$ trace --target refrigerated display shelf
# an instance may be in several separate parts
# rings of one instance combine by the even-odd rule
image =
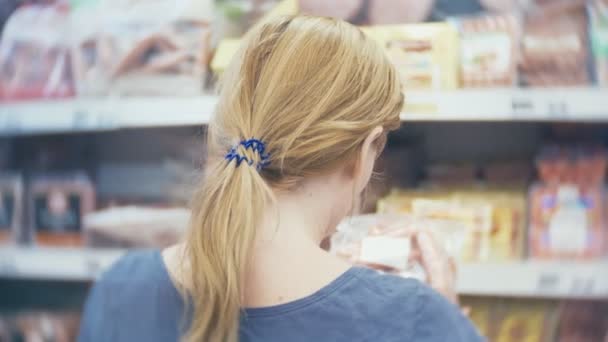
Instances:
[[[0,134],[4,136],[115,130],[133,128],[182,126],[208,124],[217,102],[217,96],[200,96],[198,97],[150,97],[81,99],[50,101],[41,101],[0,105]],[[489,89],[444,91],[414,91],[406,93],[406,110],[401,114],[402,121],[511,121],[608,122],[608,90],[596,88],[560,88],[556,89]]]
[[[127,250],[113,249],[50,248],[36,247],[2,247],[0,251],[0,277],[12,279],[53,280],[80,281],[89,281],[94,279],[110,266],[124,254]]]
[[[459,273],[458,292],[464,295],[510,297],[608,299],[608,261],[583,262],[533,261],[526,262],[465,264],[460,266]],[[44,280],[62,280],[85,281],[93,280],[126,252],[126,250],[110,250],[66,248],[41,248],[5,247],[0,249],[0,278]]]

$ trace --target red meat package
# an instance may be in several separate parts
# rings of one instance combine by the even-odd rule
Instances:
[[[14,12],[5,25],[0,44],[0,100],[5,101],[20,100],[38,98],[61,98],[73,96],[74,90],[70,66],[69,43],[69,23],[67,9],[58,5],[27,5]]]
[[[108,93],[123,95],[177,95],[192,96],[202,93],[209,50],[212,7],[211,1],[205,0],[196,1],[192,0],[170,1],[166,0],[108,0],[95,2],[91,5],[75,8],[71,16],[73,25],[82,28],[72,34],[73,66],[78,92],[83,95],[95,95]]]
[[[522,58],[520,69],[522,76],[522,81],[525,85],[538,87],[545,86],[575,86],[588,84],[590,80],[587,69],[588,47],[588,22],[584,1],[575,0],[567,1],[537,1],[538,6],[530,12],[525,21],[522,42]]]

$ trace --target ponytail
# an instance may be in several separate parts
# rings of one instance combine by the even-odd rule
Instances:
[[[195,195],[193,203],[190,235],[187,240],[187,255],[189,262],[192,292],[198,294],[193,299],[193,319],[185,339],[191,341],[237,341],[239,315],[242,304],[247,264],[255,237],[255,227],[259,222],[271,192],[259,173],[260,169],[269,164],[269,157],[264,151],[264,145],[260,140],[250,139],[229,150],[224,159],[208,169],[203,184]]]

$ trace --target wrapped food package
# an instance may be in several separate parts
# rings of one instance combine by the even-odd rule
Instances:
[[[130,206],[112,208],[86,215],[84,219],[84,229],[87,240],[87,245],[95,247],[120,247],[124,248],[147,247],[163,248],[179,242],[184,235],[188,226],[190,213],[187,209],[177,208],[155,208]]]
[[[431,11],[435,3],[435,0],[370,0],[369,9],[369,25],[382,25],[397,24],[422,22],[429,17]]]
[[[590,37],[592,45],[592,51],[595,62],[595,74],[597,83],[601,86],[604,86],[608,85],[608,1],[604,0],[593,0],[589,6],[590,24]]]
[[[80,173],[44,176],[38,177],[31,182],[29,198],[30,212],[30,220],[37,243],[42,245],[65,246],[82,245],[83,241],[82,230],[83,216],[95,209],[95,192],[92,184],[84,174]]]
[[[202,92],[210,46],[211,33],[210,28],[213,6],[211,1],[180,0],[176,2],[165,0],[143,1],[110,0],[96,2],[90,5],[76,8],[72,15],[72,21],[84,27],[79,33],[74,35],[72,46],[74,57],[74,71],[79,90],[84,95],[94,95],[107,92],[120,95],[197,95]],[[94,18],[97,13],[104,13],[98,20]]]
[[[599,149],[584,150],[562,149],[553,147],[541,153],[537,162],[540,181],[531,187],[529,197],[530,214],[529,219],[529,252],[531,257],[547,259],[556,258],[593,259],[608,254],[607,238],[608,234],[605,215],[606,199],[604,176],[606,169],[606,151]]]
[[[7,335],[11,336],[7,341],[13,341],[36,342],[42,341],[65,342],[69,342],[76,341],[78,333],[80,318],[78,314],[67,312],[49,312],[27,311],[8,317],[4,320],[6,325]]]
[[[451,25],[443,23],[417,24],[369,27],[364,30],[371,38],[377,40],[386,50],[389,57],[396,67],[400,75],[403,87],[410,90],[446,90],[456,88],[458,83],[458,37],[457,32]]]
[[[67,9],[59,5],[27,5],[16,10],[6,23],[0,42],[0,100],[5,101],[23,100],[41,98],[62,98],[74,96],[74,89],[71,68],[68,34],[70,30]]]
[[[401,191],[394,191],[388,196],[380,200],[378,204],[378,212],[394,214],[398,213],[413,215],[419,219],[423,219],[431,223],[439,219],[450,223],[455,227],[459,227],[451,240],[459,242],[458,248],[454,248],[453,254],[462,262],[479,261],[503,261],[518,260],[523,257],[525,237],[525,191],[518,187],[508,188],[499,187],[480,190],[463,188],[459,189],[455,188],[450,190],[424,189]],[[454,234],[450,229],[443,233],[440,226],[438,230],[439,234]]]
[[[0,178],[0,244],[18,240],[18,231],[21,227],[22,217],[22,209],[23,187],[21,176],[16,175],[2,175]]]
[[[526,16],[522,41],[522,58],[520,66],[521,80],[524,85],[536,87],[559,86],[579,86],[589,84],[590,80],[588,73],[588,23],[584,1],[572,0],[574,1],[556,1],[543,5],[532,11]]]
[[[519,20],[514,14],[503,14],[501,15],[489,15],[471,18],[458,19],[454,20],[460,32],[460,75],[462,87],[509,87],[517,84],[517,65],[519,58],[519,49],[520,25]]]
[[[555,341],[560,342],[575,342],[602,341],[608,331],[608,306],[606,303],[590,301],[577,301],[571,300],[561,303],[559,323]]]

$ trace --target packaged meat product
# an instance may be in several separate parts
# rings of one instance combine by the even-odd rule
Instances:
[[[529,225],[530,253],[531,257],[542,258],[592,258],[602,256],[605,252],[606,223],[603,213],[605,206],[605,196],[603,187],[593,188],[584,188],[574,185],[549,185],[537,184],[530,189],[530,220]]]
[[[67,9],[59,5],[27,5],[16,10],[6,23],[0,43],[0,100],[9,101],[39,98],[63,98],[73,96],[74,91],[69,50],[69,34],[70,30]]]
[[[607,159],[605,149],[593,146],[583,147],[568,147],[551,146],[542,150],[537,159],[540,181],[530,189],[529,243],[531,256],[541,258],[578,258],[586,259],[600,257],[608,253],[607,239],[608,233],[604,211],[606,207],[606,197],[604,181]]]
[[[37,243],[43,245],[81,245],[83,241],[82,230],[84,216],[95,208],[95,194],[93,186],[87,177],[81,173],[44,176],[38,177],[31,182],[29,196],[30,220]]]
[[[404,89],[431,89],[438,90],[453,89],[457,87],[458,77],[458,67],[457,63],[458,55],[458,40],[457,31],[450,25],[443,23],[418,24],[370,27],[364,30],[369,36],[376,40],[386,49],[387,53],[399,72]]]
[[[604,0],[594,0],[589,4],[590,26],[590,36],[593,54],[595,62],[595,69],[596,81],[600,86],[604,86],[608,85],[608,1]]]
[[[190,216],[189,210],[180,208],[158,208],[130,206],[111,208],[98,212],[87,214],[84,219],[84,231],[86,235],[87,245],[95,247],[150,248],[165,248],[180,241],[186,232]]]
[[[77,7],[72,13],[72,22],[84,28],[74,35],[72,46],[74,57],[74,67],[79,91],[86,95],[93,95],[108,92],[121,95],[196,95],[201,93],[209,54],[211,33],[210,27],[213,10],[211,1],[182,0],[178,1],[161,0],[145,1],[110,0],[95,2]],[[104,13],[98,18],[94,18],[97,13]]]
[[[509,87],[517,84],[517,65],[519,57],[519,49],[520,25],[519,20],[514,14],[505,14],[501,15],[489,15],[471,18],[457,19],[453,21],[460,30],[460,74],[462,87],[485,87],[500,86]]]
[[[397,24],[422,22],[428,18],[435,3],[435,0],[370,0],[369,9],[369,25],[382,25]]]
[[[7,174],[0,176],[0,244],[6,243],[18,240],[18,232],[22,225],[22,209],[23,187],[22,180],[19,175],[10,175]]]
[[[608,306],[606,303],[590,301],[579,301],[569,300],[561,303],[559,323],[557,330],[555,342],[575,342],[602,341],[608,329]]]
[[[587,61],[588,57],[588,24],[584,1],[576,1],[555,1],[538,7],[526,16],[522,41],[522,59],[520,69],[523,85],[542,87],[547,86],[576,86],[589,84]]]

